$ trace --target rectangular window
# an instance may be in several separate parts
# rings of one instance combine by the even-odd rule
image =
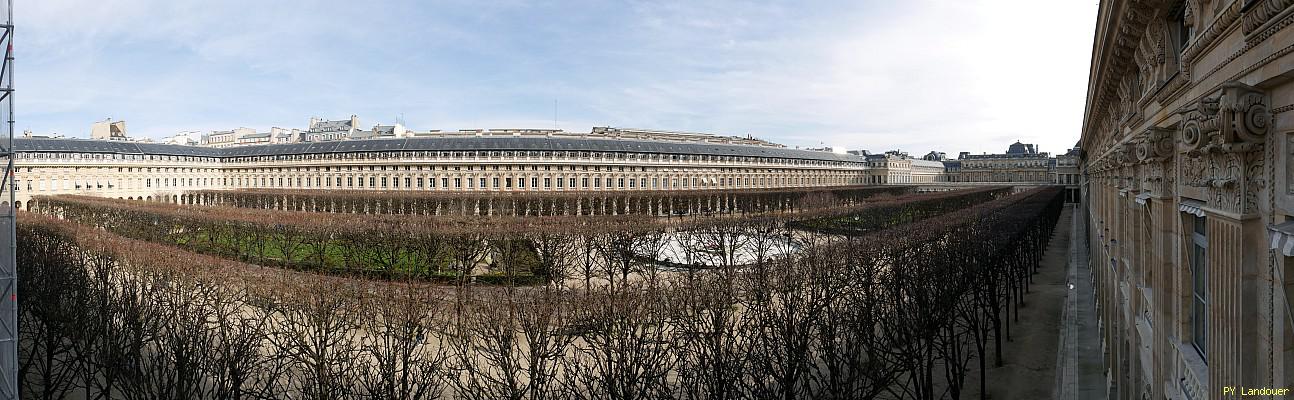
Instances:
[[[1208,249],[1206,217],[1189,216],[1192,224],[1190,264],[1192,272],[1192,342],[1199,351],[1202,358],[1206,359],[1208,349],[1207,345],[1209,321],[1208,304],[1208,264],[1207,259]]]

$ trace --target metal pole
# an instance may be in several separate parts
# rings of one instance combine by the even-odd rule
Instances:
[[[13,136],[15,119],[13,97],[13,48],[12,41],[14,29],[12,8],[13,0],[6,0],[5,23],[0,30],[0,43],[4,50],[3,65],[0,65],[0,104],[7,112],[6,124],[3,131],[3,146],[0,150],[0,157],[5,165],[4,176],[0,183],[0,227],[0,399],[18,399],[18,334],[18,303],[16,252],[16,190],[20,189],[16,176],[14,142]]]

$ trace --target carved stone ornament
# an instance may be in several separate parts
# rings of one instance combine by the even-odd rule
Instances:
[[[1224,84],[1220,92],[1202,99],[1198,102],[1180,111],[1183,121],[1180,127],[1179,149],[1185,154],[1180,159],[1182,181],[1184,185],[1202,188],[1206,191],[1210,206],[1215,209],[1241,214],[1255,214],[1257,201],[1256,192],[1265,186],[1263,179],[1250,174],[1261,174],[1263,162],[1262,149],[1272,121],[1266,93],[1256,88],[1235,82]]]
[[[1272,116],[1270,112],[1266,94],[1259,89],[1236,82],[1232,82],[1224,85],[1220,93],[1213,96],[1208,96],[1180,111],[1182,115],[1180,150],[1192,154],[1218,152],[1243,152],[1254,151],[1263,143],[1271,125]]]
[[[1219,130],[1218,123],[1219,98],[1206,97],[1187,107],[1181,112],[1183,121],[1181,125],[1180,150],[1189,153],[1200,153],[1204,147],[1208,145],[1210,137]]]
[[[1149,128],[1142,134],[1136,149],[1137,159],[1143,163],[1161,162],[1173,155],[1173,131],[1169,129],[1157,128]]]
[[[1241,141],[1251,144],[1263,144],[1272,124],[1272,119],[1266,94],[1259,89],[1239,83],[1231,83],[1224,86],[1221,105],[1225,124],[1223,131],[1224,139],[1228,142]]]
[[[1243,21],[1243,33],[1250,34],[1277,15],[1294,4],[1294,0],[1249,0],[1245,6]]]

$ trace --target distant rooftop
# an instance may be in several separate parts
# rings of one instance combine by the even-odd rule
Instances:
[[[254,145],[225,148],[83,139],[58,139],[14,138],[15,150],[19,152],[61,152],[166,155],[226,158],[231,157],[398,151],[585,151],[760,157],[830,161],[866,162],[866,158],[860,156],[775,147],[738,144],[601,138],[589,137],[495,136],[455,135],[451,137],[429,137],[353,140]]]

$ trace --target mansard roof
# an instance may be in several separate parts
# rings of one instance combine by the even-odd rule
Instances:
[[[919,159],[912,159],[911,162],[912,162],[911,166],[918,167],[916,166],[927,167],[934,167],[943,168],[945,164],[941,161],[927,160]]]
[[[319,121],[310,127],[309,132],[315,133],[322,132],[331,132],[348,131],[352,128],[351,120],[347,119],[348,120],[324,121]]]
[[[221,149],[194,146],[120,141],[56,138],[13,138],[16,152],[57,152],[82,153],[142,154],[174,156],[220,157]]]
[[[1007,154],[1033,154],[1037,153],[1035,145],[1031,144],[1025,144],[1019,141],[1017,141],[1010,145],[1006,153]]]
[[[17,152],[67,152],[164,155],[210,157],[236,157],[398,151],[587,151],[759,157],[851,162],[866,162],[865,157],[827,152],[758,146],[691,142],[674,142],[587,138],[505,137],[432,137],[333,141],[258,145],[224,148],[214,148],[180,145],[77,139],[14,138]]]

